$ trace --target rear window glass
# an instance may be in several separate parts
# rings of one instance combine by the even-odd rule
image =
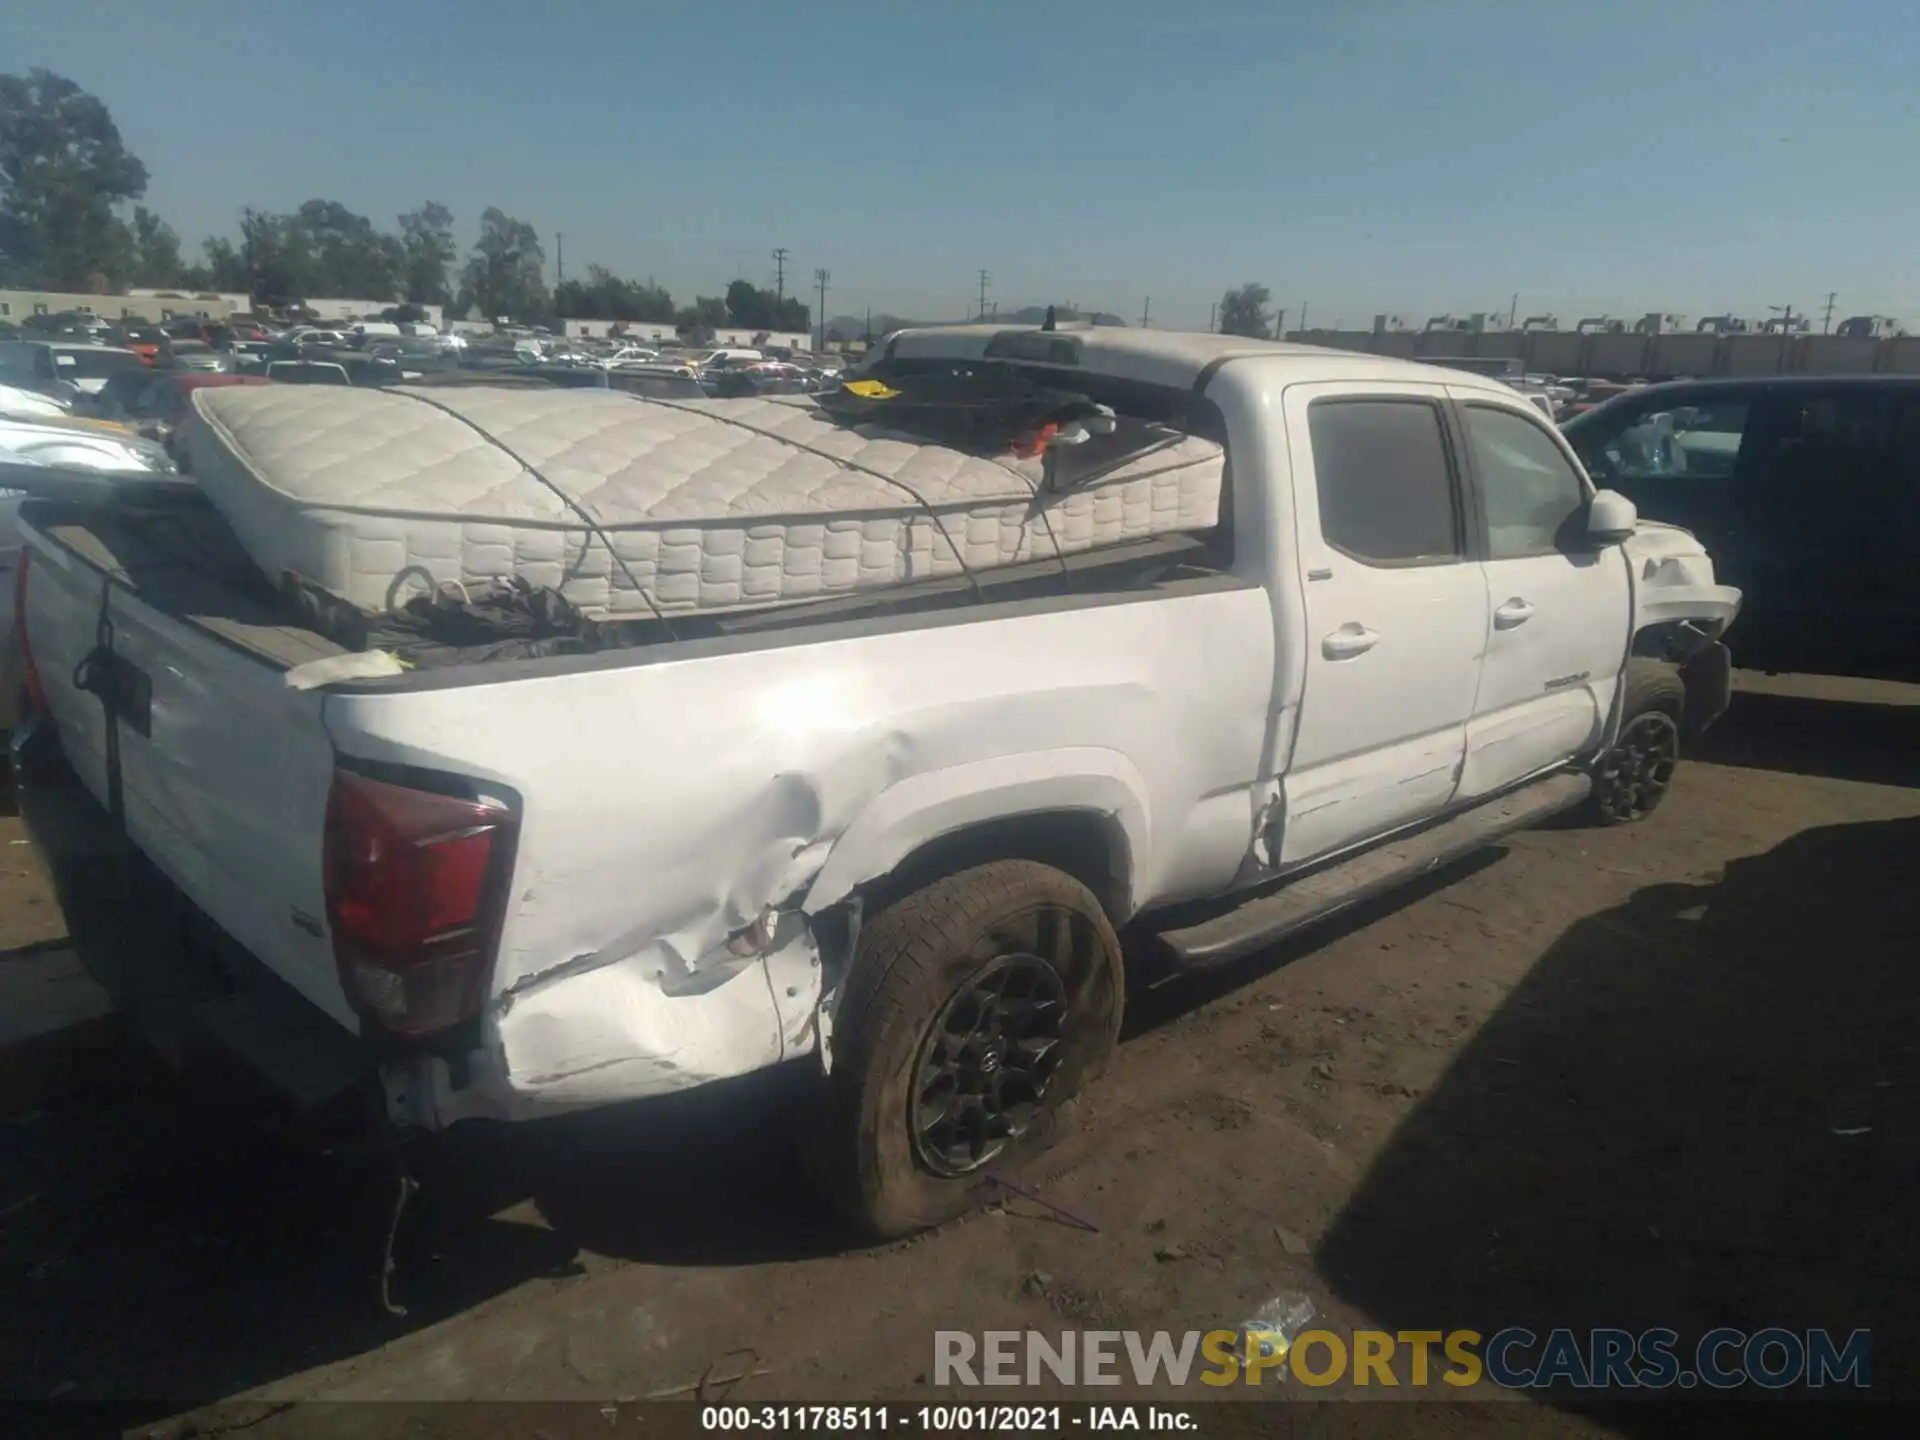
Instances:
[[[117,350],[71,350],[61,352],[61,371],[66,377],[78,379],[103,379],[127,369],[143,367],[144,363],[135,352]],[[65,362],[69,359],[73,362],[70,366]]]

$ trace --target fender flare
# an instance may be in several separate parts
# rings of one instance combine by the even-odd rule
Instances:
[[[1073,747],[1008,755],[915,774],[879,793],[836,840],[808,890],[801,909],[814,915],[847,898],[862,884],[891,872],[926,844],[977,825],[1037,814],[1078,811],[1098,814],[1123,839],[1128,873],[1121,879],[1129,909],[1138,893],[1137,878],[1150,854],[1151,816],[1145,779],[1127,756],[1105,748]]]

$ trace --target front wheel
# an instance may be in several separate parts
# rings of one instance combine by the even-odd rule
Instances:
[[[936,1225],[996,1196],[988,1176],[1015,1167],[1059,1137],[1072,1098],[1103,1066],[1118,1039],[1123,982],[1119,942],[1098,901],[1078,880],[1040,863],[1008,859],[941,878],[897,901],[871,919],[861,934],[834,1025],[832,1061],[803,1140],[803,1160],[817,1185],[848,1219],[873,1238],[890,1239]]]
[[[1622,724],[1614,744],[1597,758],[1592,767],[1593,789],[1587,805],[1590,820],[1602,825],[1619,825],[1643,819],[1659,806],[1670,789],[1680,755],[1680,725],[1686,702],[1685,686],[1672,666],[1643,657],[1630,659],[1623,682]]]

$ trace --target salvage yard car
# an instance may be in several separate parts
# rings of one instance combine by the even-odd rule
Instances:
[[[1775,669],[1920,677],[1920,376],[1795,376],[1685,381],[1648,387],[1615,398],[1566,424],[1566,437],[1596,480],[1627,495],[1649,517],[1686,527],[1715,555],[1718,568],[1746,594],[1740,649],[1743,663]]]
[[[93,394],[102,389],[110,377],[125,369],[141,367],[145,362],[131,350],[89,343],[12,341],[0,343],[0,382],[71,399],[78,394]]]
[[[1057,1135],[1116,1043],[1129,986],[1230,961],[1515,829],[1580,806],[1602,825],[1641,819],[1667,794],[1681,746],[1728,703],[1726,630],[1741,604],[1696,540],[1593,485],[1556,429],[1499,381],[1372,356],[1208,334],[973,326],[898,332],[856,384],[826,395],[685,403],[585,390],[291,387],[198,391],[181,438],[195,484],[142,486],[137,509],[51,497],[25,503],[21,638],[30,720],[14,744],[22,811],[56,874],[81,953],[136,1020],[175,1052],[210,1034],[308,1103],[374,1079],[395,1124],[429,1132],[472,1118],[520,1120],[651,1096],[813,1056],[803,1164],[857,1227],[883,1237],[934,1225],[982,1201]],[[88,895],[103,875],[145,897],[137,912]]]

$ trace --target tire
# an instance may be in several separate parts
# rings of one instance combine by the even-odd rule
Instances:
[[[1004,859],[955,873],[905,895],[870,919],[860,935],[833,1027],[831,1073],[823,1079],[802,1137],[804,1163],[815,1184],[850,1223],[870,1238],[885,1241],[935,1226],[999,1196],[989,1174],[1010,1174],[1065,1133],[1074,1095],[1102,1069],[1118,1041],[1124,983],[1119,941],[1101,906],[1085,886],[1059,870],[1031,861]]]
[[[1629,660],[1623,682],[1621,730],[1613,745],[1595,759],[1591,767],[1594,785],[1584,810],[1590,823],[1605,826],[1633,823],[1653,813],[1669,792],[1680,752],[1680,728],[1686,705],[1686,690],[1675,666],[1639,656]]]

